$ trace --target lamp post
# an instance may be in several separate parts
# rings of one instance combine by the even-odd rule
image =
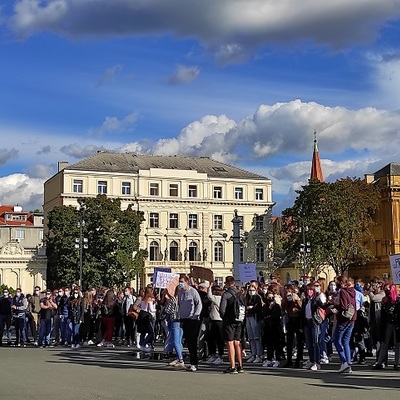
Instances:
[[[308,254],[312,253],[311,252],[311,245],[309,241],[306,241],[306,233],[309,229],[307,225],[306,226],[302,220],[300,228],[299,226],[299,231],[302,235],[302,241],[300,245],[300,255],[303,268],[303,275],[306,275],[307,265],[307,260]]]
[[[79,238],[75,238],[75,248],[80,250],[79,251],[79,285],[82,291],[83,275],[83,249],[88,249],[88,239],[84,237],[83,236],[83,228],[85,224],[83,217],[84,208],[82,206],[79,211],[79,220],[78,224],[79,230]]]

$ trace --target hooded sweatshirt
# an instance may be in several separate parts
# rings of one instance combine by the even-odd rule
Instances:
[[[339,303],[337,309],[338,309],[337,318],[338,323],[346,323],[350,321],[344,317],[343,318],[342,312],[348,309],[348,306],[350,302],[353,306],[355,311],[356,309],[356,292],[354,288],[355,287],[344,287],[340,289],[339,294]],[[357,312],[355,312],[350,322],[354,322],[356,320],[357,316]]]

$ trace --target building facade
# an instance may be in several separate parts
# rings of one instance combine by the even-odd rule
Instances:
[[[0,284],[15,289],[19,287],[26,293],[32,293],[33,288],[37,285],[43,288],[46,284],[46,270],[47,266],[46,253],[43,244],[43,214],[39,213],[31,214],[25,211],[19,206],[5,206],[0,206]]]
[[[349,271],[350,275],[367,279],[376,276],[383,278],[390,278],[391,271],[389,255],[400,254],[400,164],[396,163],[391,163],[374,173],[365,175],[365,181],[379,188],[380,192],[380,205],[374,216],[374,225],[372,226],[373,240],[369,240],[365,241],[364,245],[370,252],[372,256],[370,261],[365,266],[353,267]]]
[[[206,157],[160,156],[139,155],[131,153],[119,153],[100,152],[71,166],[66,163],[59,163],[59,172],[45,183],[45,194],[44,209],[45,215],[56,206],[63,205],[77,207],[79,198],[104,194],[112,198],[120,198],[123,209],[133,203],[137,209],[143,212],[145,220],[141,225],[140,246],[148,250],[149,258],[144,262],[142,284],[148,283],[151,279],[155,267],[167,267],[177,273],[188,273],[191,266],[199,266],[212,269],[215,279],[222,281],[225,276],[232,274],[233,253],[232,234],[234,213],[235,209],[241,219],[240,235],[241,239],[240,257],[242,262],[256,263],[258,270],[268,271],[272,257],[272,190],[271,181],[267,178]]]

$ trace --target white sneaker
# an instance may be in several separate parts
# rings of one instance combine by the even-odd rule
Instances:
[[[75,349],[76,348],[75,344],[72,344],[71,347],[71,349]]]
[[[272,367],[277,368],[280,366],[280,362],[278,361],[274,361],[272,365]]]
[[[215,363],[214,362],[218,357],[216,355],[212,355],[207,361],[208,365],[209,364]]]
[[[251,356],[251,357],[247,359],[247,362],[252,363],[255,361],[256,357],[255,356]]]
[[[87,345],[94,345],[94,342],[91,340],[90,339],[87,343],[89,344]]]
[[[256,356],[253,362],[254,363],[262,363],[262,359],[258,356]]]
[[[223,363],[223,359],[221,357],[217,357],[214,361],[213,364],[215,365],[219,365]]]
[[[196,372],[198,369],[199,368],[195,365],[191,365],[189,369],[189,371],[194,372]]]
[[[314,363],[309,369],[312,371],[317,371],[318,369],[318,367],[316,363]]]
[[[320,363],[323,364],[329,364],[329,358],[327,357],[323,357],[322,359],[321,357]]]
[[[96,347],[102,347],[106,344],[104,343],[106,342],[102,341],[96,345],[98,346]]]
[[[270,360],[266,360],[263,364],[262,366],[265,367],[271,367],[273,366],[274,362]]]
[[[76,344],[75,347],[75,349],[79,349],[81,347],[80,344]]]
[[[110,348],[115,348],[115,345],[113,343],[109,342],[107,343],[106,343],[105,347]]]
[[[346,370],[350,369],[350,365],[346,362],[342,363],[338,371],[338,373],[341,373],[346,371]]]

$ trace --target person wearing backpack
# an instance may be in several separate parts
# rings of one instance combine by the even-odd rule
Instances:
[[[352,361],[351,356],[350,342],[355,323],[357,317],[356,308],[356,293],[354,287],[354,281],[352,278],[348,278],[344,276],[339,276],[337,279],[337,283],[340,288],[339,293],[336,299],[334,312],[336,315],[337,324],[334,333],[334,343],[339,356],[341,360],[341,365],[338,371],[340,373],[347,372],[352,373],[351,364]]]
[[[235,279],[232,275],[225,278],[225,288],[221,298],[220,310],[220,315],[222,319],[223,330],[224,338],[227,344],[227,349],[229,361],[229,366],[223,373],[235,374],[244,372],[243,368],[242,355],[241,340],[243,325],[245,314],[245,302],[244,297],[240,290],[235,287]],[[235,362],[237,361],[237,368]]]

